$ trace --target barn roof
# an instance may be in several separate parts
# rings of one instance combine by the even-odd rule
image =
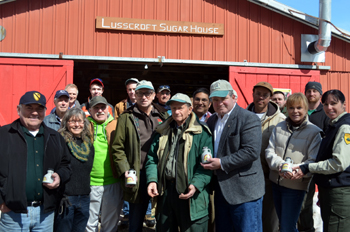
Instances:
[[[248,1],[256,4],[283,15],[298,21],[302,23],[310,26],[316,29],[318,29],[319,24],[319,20],[315,17],[311,16],[311,17],[303,12],[302,12],[291,7],[274,0],[246,0]],[[333,25],[331,28],[332,32],[332,36],[334,36],[345,41],[350,43],[350,32],[347,31],[342,29],[338,28],[340,30],[337,30]],[[319,5],[315,5],[316,8]]]

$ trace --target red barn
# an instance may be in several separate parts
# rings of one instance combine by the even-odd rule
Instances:
[[[38,90],[45,94],[48,99],[48,109],[53,108],[53,95],[57,89],[63,89],[67,83],[74,83],[78,86],[80,103],[87,100],[90,79],[98,77],[105,81],[105,96],[112,105],[126,97],[124,81],[131,77],[153,81],[153,85],[170,84],[173,93],[181,91],[190,95],[198,87],[209,87],[210,83],[218,79],[228,79],[239,94],[238,102],[243,108],[252,101],[252,87],[259,81],[268,81],[276,88],[288,88],[293,92],[304,91],[305,84],[310,80],[321,81],[324,90],[339,89],[350,99],[349,85],[350,65],[350,38],[332,28],[331,43],[321,59],[305,61],[304,56],[306,43],[304,35],[318,35],[318,20],[298,13],[289,7],[275,1],[261,0],[75,0],[4,0],[0,6],[0,86],[1,90],[0,125],[8,123],[18,117],[15,108],[21,95],[28,90]]]

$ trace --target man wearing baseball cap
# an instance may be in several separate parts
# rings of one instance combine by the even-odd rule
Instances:
[[[214,170],[213,182],[215,191],[215,209],[216,231],[262,231],[262,198],[265,192],[264,177],[260,159],[260,153],[262,137],[261,134],[261,124],[259,118],[253,113],[241,108],[236,102],[236,95],[230,83],[225,80],[218,80],[211,84],[210,89],[210,95],[215,113],[208,119],[207,123],[214,137],[214,150],[213,154],[214,158],[210,158],[209,163],[201,165],[206,169]]]
[[[55,111],[50,114],[44,118],[44,123],[49,127],[54,130],[58,131],[61,125],[61,121],[63,117],[69,108],[69,93],[65,90],[58,90],[55,95],[54,100],[55,107]]]
[[[135,91],[137,83],[139,82],[138,79],[134,78],[130,78],[125,81],[126,91],[128,95],[127,99],[125,99],[116,104],[114,110],[114,115],[115,119],[118,119],[119,115],[125,111],[128,108],[136,103],[136,98]]]
[[[270,169],[266,161],[265,156],[265,150],[268,146],[270,137],[273,130],[278,123],[285,120],[285,115],[281,113],[278,105],[274,102],[270,101],[273,94],[273,88],[271,84],[263,81],[256,84],[253,88],[253,102],[248,106],[247,110],[252,112],[256,114],[260,119],[261,123],[262,141],[261,147],[260,158],[262,166],[264,172],[265,182],[265,194],[263,200],[263,211],[262,215],[263,231],[266,232],[279,232],[279,222],[274,205],[272,190],[272,183],[269,179],[269,175]]]
[[[209,128],[200,123],[196,116],[192,111],[192,103],[190,99],[187,95],[181,93],[177,93],[165,104],[169,105],[172,111],[172,116],[162,124],[157,127],[153,142],[147,156],[146,169],[148,187],[147,189],[149,196],[153,197],[158,196],[157,215],[157,230],[162,231],[177,231],[179,227],[181,231],[207,231],[208,223],[209,191],[208,187],[212,176],[212,171],[204,169],[200,164],[201,156],[204,151],[213,151],[212,137]]]
[[[93,166],[90,175],[91,180],[90,185],[91,190],[90,197],[89,217],[87,225],[86,231],[91,232],[97,231],[99,217],[101,214],[101,231],[117,231],[119,217],[122,205],[122,190],[120,186],[120,179],[115,168],[111,152],[111,145],[115,136],[116,120],[108,112],[108,104],[106,99],[101,96],[95,96],[90,101],[90,115],[87,119],[91,122],[91,125],[94,136],[94,143],[93,143],[95,152]]]
[[[171,96],[170,86],[168,85],[162,85],[158,87],[156,96],[158,100],[158,104],[167,110],[168,114],[171,115],[171,113],[170,106],[169,106],[166,104],[169,100]]]
[[[89,107],[90,98],[91,99],[96,96],[102,96],[102,95],[104,91],[104,85],[102,79],[98,78],[95,78],[90,81],[90,85],[89,89],[90,93],[90,97],[88,97],[88,101],[82,104],[81,107],[81,108],[85,113],[87,117],[90,115],[89,109],[90,105]],[[108,113],[114,117],[113,107],[111,104],[107,103],[108,107]]]
[[[150,81],[142,80],[136,85],[136,104],[128,108],[119,116],[116,131],[116,137],[113,143],[112,150],[116,168],[118,174],[121,178],[121,185],[124,191],[124,200],[129,202],[130,207],[129,218],[129,231],[142,231],[143,223],[150,198],[147,193],[146,173],[144,167],[147,153],[150,148],[152,141],[152,134],[156,127],[164,121],[168,116],[165,109],[153,103],[155,96],[155,91],[153,85]],[[137,178],[137,182],[135,186],[126,185],[126,180],[130,169],[136,170]]]
[[[46,99],[44,95],[37,91],[29,91],[22,96],[17,107],[17,112],[20,118],[13,122],[0,128],[0,148],[1,152],[0,161],[0,187],[1,191],[0,198],[0,209],[2,213],[0,221],[0,231],[53,231],[54,217],[54,213],[57,204],[61,198],[58,188],[65,184],[69,179],[71,174],[70,163],[70,155],[64,139],[59,133],[42,123],[45,116],[46,108]],[[53,169],[52,179],[53,183],[43,183],[43,178],[49,169]]]

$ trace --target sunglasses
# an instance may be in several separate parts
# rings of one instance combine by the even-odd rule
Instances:
[[[170,89],[170,86],[166,85],[161,85],[161,87],[160,85],[158,89],[162,89],[167,88],[165,89]]]

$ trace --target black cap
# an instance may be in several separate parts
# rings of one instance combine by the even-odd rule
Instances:
[[[58,90],[55,95],[55,98],[58,98],[62,96],[67,96],[69,99],[69,93],[65,90]]]
[[[46,109],[46,97],[44,95],[37,91],[27,91],[20,99],[19,104],[27,105],[30,104],[38,104],[44,106]]]
[[[103,104],[107,105],[108,103],[106,99],[104,97],[100,96],[96,96],[92,98],[89,103],[89,107],[93,107],[98,104]]]
[[[316,89],[321,95],[323,94],[322,89],[322,85],[318,82],[308,82],[305,87],[305,94],[307,90],[310,89]]]

